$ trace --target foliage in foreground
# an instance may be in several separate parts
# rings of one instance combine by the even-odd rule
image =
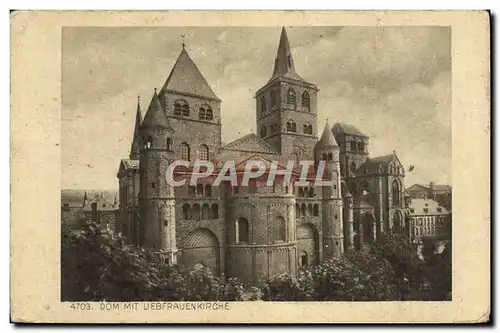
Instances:
[[[101,227],[94,222],[90,222],[78,233],[73,233],[63,227],[62,234],[61,269],[62,274],[61,289],[61,300],[66,301],[136,301],[159,300],[190,301],[242,300],[243,286],[235,279],[226,280],[213,276],[209,272],[202,270],[191,271],[179,266],[168,267],[157,264],[150,252],[144,249],[128,245],[123,237],[113,234],[110,230]]]

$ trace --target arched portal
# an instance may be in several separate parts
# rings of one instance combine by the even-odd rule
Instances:
[[[180,264],[187,268],[192,269],[202,266],[213,273],[214,275],[218,275],[219,271],[219,243],[215,234],[206,228],[200,228],[192,231],[183,239],[183,246],[180,260]]]
[[[297,227],[297,247],[300,254],[299,263],[302,267],[303,260],[303,256],[305,253],[305,262],[308,266],[312,266],[318,263],[319,255],[319,249],[318,234],[316,229],[313,225],[309,224],[302,224]]]

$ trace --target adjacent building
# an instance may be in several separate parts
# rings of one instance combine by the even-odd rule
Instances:
[[[287,34],[283,27],[271,76],[255,95],[256,104],[255,113],[257,133],[250,133],[223,146],[221,142],[221,102],[183,46],[179,56],[163,86],[154,92],[144,117],[138,102],[132,143],[129,157],[121,160],[117,174],[119,185],[119,208],[116,229],[124,234],[132,243],[155,249],[164,263],[178,263],[188,267],[204,267],[214,272],[254,283],[271,276],[283,273],[295,274],[298,266],[309,266],[337,256],[350,249],[360,250],[388,231],[410,233],[410,220],[403,191],[405,171],[395,152],[379,157],[369,157],[369,137],[352,125],[339,122],[332,127],[327,123],[323,129],[318,129],[317,114],[318,86],[304,79],[296,70]],[[212,177],[202,179],[194,186],[171,187],[165,180],[165,170],[176,158],[192,162],[196,159],[212,161],[216,166],[216,174],[225,161],[235,161],[237,173],[242,176],[246,160],[261,160],[268,168],[272,161],[278,161],[283,169],[288,161],[312,160],[315,164],[313,175],[319,160],[326,163],[324,177],[332,182],[330,186],[316,187],[311,176],[306,185],[294,186],[299,176],[298,170],[292,174],[292,184],[286,184],[277,176],[273,186],[266,186],[267,178],[255,179],[246,186],[224,183],[214,187]],[[189,176],[193,168],[176,169],[176,174]],[[333,110],[330,119],[336,119]]]
[[[419,184],[415,184],[405,190],[413,199],[427,198],[435,200],[441,205],[449,210],[453,209],[452,208],[452,187],[449,185],[441,185],[430,182],[428,186],[426,186]]]
[[[423,238],[427,237],[442,241],[451,240],[451,226],[452,220],[450,211],[435,200],[424,198],[413,199],[412,197],[410,204],[411,230],[410,238],[415,243],[420,244]]]

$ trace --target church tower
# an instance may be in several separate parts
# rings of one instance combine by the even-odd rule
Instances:
[[[260,137],[281,153],[283,159],[312,159],[311,153],[317,141],[316,135],[317,131],[317,86],[304,80],[296,71],[285,27],[283,28],[280,39],[272,77],[256,94],[257,130]]]
[[[327,122],[320,140],[317,143],[315,149],[315,159],[318,164],[321,160],[325,162],[325,168],[324,175],[327,181],[331,181],[331,185],[322,187],[323,209],[323,222],[322,226],[323,232],[323,247],[324,259],[328,259],[339,256],[344,250],[343,213],[343,205],[340,187],[341,182],[339,156],[339,147],[336,142],[332,132]]]
[[[140,151],[140,185],[139,202],[140,210],[139,245],[153,249],[164,253],[163,261],[167,263],[176,263],[176,252],[175,203],[173,187],[166,182],[166,171],[169,164],[173,162],[172,140],[173,130],[166,117],[158,95],[155,88],[153,97],[140,128],[140,134],[142,145]]]
[[[159,94],[160,100],[170,124],[176,129],[173,139],[173,150],[175,159],[193,160],[197,159],[210,160],[215,156],[221,145],[221,100],[217,97],[196,65],[187,52],[183,43],[181,52]]]

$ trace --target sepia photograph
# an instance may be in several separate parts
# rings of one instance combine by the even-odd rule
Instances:
[[[137,301],[152,300],[193,301],[242,300],[288,301],[445,301],[452,299],[451,69],[451,27],[322,27],[286,26],[280,27],[179,27],[152,28],[63,27],[62,32],[62,82],[61,301]],[[175,177],[179,185],[168,182]]]
[[[10,305],[11,321],[18,323],[392,323],[483,323],[490,320],[491,301],[490,226],[490,20],[486,11],[21,11],[11,16],[11,146]]]

